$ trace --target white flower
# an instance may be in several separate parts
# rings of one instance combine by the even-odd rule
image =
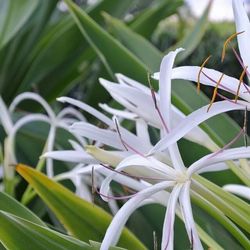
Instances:
[[[188,235],[193,249],[203,249],[197,231],[193,217],[190,199],[191,185],[196,181],[192,179],[193,175],[212,170],[220,170],[224,161],[247,157],[250,152],[250,147],[245,148],[227,149],[208,155],[195,162],[188,168],[184,165],[176,142],[179,138],[171,142],[167,147],[161,148],[154,148],[150,153],[154,153],[158,150],[168,150],[174,167],[172,167],[158,160],[153,156],[149,156],[133,155],[123,160],[117,167],[114,173],[107,177],[103,183],[100,192],[103,199],[108,201],[109,193],[109,186],[114,177],[121,171],[139,171],[147,177],[147,188],[137,193],[127,202],[123,206],[115,216],[107,231],[101,246],[101,250],[106,250],[117,243],[122,229],[130,215],[139,207],[145,204],[152,203],[157,203],[164,204],[164,200],[160,200],[157,196],[159,192],[171,190],[169,197],[166,197],[167,207],[163,228],[161,249],[174,249],[173,241],[174,235],[174,226],[175,214],[179,205]],[[174,51],[176,52],[171,52],[163,58],[161,65],[159,77],[160,107],[160,114],[162,114],[162,121],[164,129],[161,133],[165,135],[164,139],[168,137],[172,138],[173,125],[171,123],[171,81],[170,77],[174,59],[179,50]],[[190,126],[186,121],[188,117],[180,124],[190,128]],[[188,119],[193,129],[192,120]],[[200,111],[199,115],[203,114]]]
[[[77,111],[71,108],[64,108],[57,116],[47,102],[40,96],[34,93],[27,92],[19,95],[15,98],[8,108],[0,97],[0,120],[3,127],[7,136],[6,137],[4,147],[4,166],[5,170],[4,174],[6,179],[12,179],[14,175],[14,169],[8,165],[12,164],[16,164],[17,162],[15,151],[15,140],[17,132],[25,125],[29,123],[38,122],[43,122],[48,123],[50,127],[47,141],[46,150],[50,151],[54,149],[54,145],[56,130],[57,128],[61,128],[68,131],[68,126],[74,122],[78,120],[85,120],[85,118]],[[32,100],[36,102],[42,106],[47,114],[39,113],[17,113],[22,116],[16,120],[14,120],[15,112],[16,107],[24,100]],[[52,159],[46,159],[46,167],[48,176],[52,177],[54,175],[53,164]],[[85,141],[81,138],[76,135],[74,137],[82,143]]]
[[[222,72],[221,72],[203,67],[193,66],[183,66],[172,69],[172,79],[181,79],[199,82],[205,85],[216,87],[235,95],[235,99],[233,101],[226,98],[226,101],[221,101],[212,105],[211,109],[207,113],[208,107],[203,107],[195,111],[183,120],[179,125],[175,127],[171,133],[160,140],[151,151],[150,153],[160,150],[164,150],[165,149],[174,142],[184,136],[201,123],[209,118],[218,114],[234,110],[249,110],[250,94],[250,89],[248,85],[242,81],[243,79],[237,79],[224,74],[222,78]],[[249,73],[246,67],[250,66],[250,49],[248,45],[248,41],[250,36],[250,25],[248,17],[243,5],[243,0],[232,0],[237,33],[238,45],[241,57],[237,56],[239,62],[242,66],[244,71],[249,79]],[[159,73],[156,73],[152,76],[156,79],[159,79]],[[238,101],[238,97],[244,100],[245,101]],[[243,73],[241,78],[245,75]],[[221,77],[219,85],[218,82]]]
[[[102,85],[110,94],[116,101],[124,106],[126,110],[120,110],[112,108],[105,104],[100,104],[100,107],[106,111],[116,116],[121,117],[125,119],[137,121],[139,117],[144,120],[149,125],[154,127],[158,129],[162,129],[163,125],[154,103],[156,101],[156,105],[159,106],[161,102],[160,103],[161,98],[163,101],[165,97],[161,95],[160,90],[159,93],[155,93],[156,100],[152,99],[152,90],[144,85],[121,74],[116,74],[119,83],[114,83],[107,80],[101,78],[100,82]],[[212,151],[216,150],[218,147],[204,131],[201,128],[197,127],[184,136],[189,140],[200,144],[206,147]],[[170,110],[171,114],[172,124],[174,128],[177,125],[182,121],[185,116],[178,108],[171,104]],[[172,71],[172,67],[166,74],[169,79],[171,79]]]

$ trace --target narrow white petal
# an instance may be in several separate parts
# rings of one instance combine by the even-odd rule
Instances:
[[[51,158],[55,160],[63,161],[67,162],[71,162],[80,163],[78,162],[89,164],[93,163],[97,163],[99,161],[97,161],[92,157],[89,155],[83,153],[83,152],[71,150],[64,150],[60,151],[55,151],[47,152],[42,155],[42,157]]]
[[[223,186],[223,189],[229,192],[233,193],[249,200],[250,200],[250,188],[242,185],[230,184]]]
[[[248,158],[250,157],[250,147],[237,147],[239,148],[227,149],[217,154],[216,153],[216,152],[205,156],[200,159],[194,163],[188,168],[187,172],[190,176],[191,175],[196,172],[201,170],[202,168],[216,163],[223,162],[228,160],[232,160]]]
[[[8,134],[9,134],[13,125],[11,117],[3,100],[0,95],[0,120],[7,135]]]
[[[175,58],[178,53],[184,49],[180,48],[167,54],[163,59],[161,63],[160,69],[159,84],[160,105],[159,107],[162,114],[164,120],[168,127],[171,128],[171,123],[170,125],[171,118],[170,114],[171,106],[171,82],[172,70]]]
[[[148,126],[146,122],[144,120],[140,119],[136,119],[136,132],[137,136],[141,139],[141,141],[146,143],[147,145],[151,145],[150,137],[149,135]]]
[[[166,212],[164,222],[162,236],[161,249],[164,250],[173,250],[174,248],[173,244],[174,236],[174,228],[175,214],[177,202],[180,191],[183,185],[177,184],[173,189],[171,193],[169,198]]]
[[[167,127],[168,131],[165,132],[170,132],[173,125],[172,122],[171,113],[171,80],[172,70],[175,58],[177,54],[181,51],[183,51],[183,49],[178,49],[173,52],[168,53],[163,59],[161,63],[160,69],[159,84],[160,106],[159,106],[161,114],[163,118],[164,122]],[[185,168],[181,158],[177,144],[174,144],[170,146],[169,151],[172,162],[175,169],[183,170]]]
[[[82,145],[77,142],[73,140],[69,140],[69,142],[74,150],[81,152],[84,154],[85,154],[85,152]]]
[[[139,117],[135,114],[134,113],[122,110],[115,109],[110,107],[106,104],[99,104],[100,107],[104,110],[113,115],[127,119],[132,120],[134,120]]]
[[[77,110],[71,107],[67,107],[63,109],[58,113],[57,118],[57,119],[61,119],[67,116],[72,116],[79,120],[80,121],[86,121],[85,117]]]
[[[55,120],[55,114],[54,112],[47,102],[39,95],[35,93],[30,92],[27,92],[17,95],[10,105],[9,107],[9,111],[12,113],[18,104],[24,100],[31,99],[29,100],[33,100],[38,103],[44,108],[48,115],[52,120]]]
[[[104,115],[100,112],[88,105],[87,104],[69,97],[59,97],[61,98],[57,98],[57,100],[63,103],[68,103],[77,107],[85,111],[94,116],[98,119],[106,124],[106,125],[113,126],[113,123],[111,119]]]
[[[117,132],[111,131],[106,129],[102,129],[95,126],[86,122],[77,122],[72,125],[70,129],[71,132],[85,137],[92,140],[95,140],[104,144],[118,149],[122,149],[125,150],[124,146],[122,145],[121,141]]]
[[[127,109],[134,113],[135,113],[140,117],[155,124],[155,121],[159,120],[159,119],[155,110],[153,100],[151,95],[150,94],[146,94],[140,90],[132,87],[113,83],[103,79],[100,79],[100,82],[115,100],[120,103]],[[147,110],[147,112],[144,111]]]
[[[169,187],[173,186],[175,182],[167,181],[165,181],[145,189],[138,193],[132,198],[123,205],[123,206],[118,212],[113,219],[110,225],[107,230],[100,249],[103,250],[108,250],[110,246],[115,246],[118,241],[123,228],[125,225],[129,217],[140,205],[143,201],[151,196],[156,193]]]
[[[88,123],[82,122],[78,122],[73,124],[70,130],[70,131],[86,137],[93,140],[96,140],[102,143],[113,147],[117,149],[124,150],[126,150],[119,136],[118,132],[113,131],[105,129],[102,129]],[[139,138],[135,135],[131,133],[127,130],[121,127],[120,128],[120,133],[122,137],[122,140],[126,142],[127,145],[129,145],[142,153],[146,152],[151,148],[150,144],[143,143],[140,138]],[[131,151],[130,147],[127,149]]]
[[[163,180],[168,178],[170,179],[174,179],[176,178],[174,170],[166,165],[160,162],[155,159],[147,159],[137,155],[133,155],[126,158],[115,168],[116,172],[112,172],[102,183],[100,191],[104,196],[102,196],[103,200],[107,201],[108,200],[105,196],[109,196],[110,184],[113,179],[120,174],[117,171],[122,171],[126,170],[126,172],[136,176],[140,176],[154,178],[159,178],[159,180]]]
[[[199,238],[195,224],[193,216],[191,204],[190,199],[190,181],[186,183],[185,183],[182,188],[180,193],[179,200],[181,208],[182,214],[183,214],[184,222],[189,239],[192,244],[192,249],[197,250],[203,250],[203,247]]]
[[[9,132],[8,136],[5,141],[5,149],[6,155],[4,159],[4,165],[5,169],[6,177],[13,177],[14,173],[14,168],[10,168],[9,165],[11,164],[15,164],[17,163],[15,153],[15,140],[16,134],[21,127],[28,123],[39,121],[50,123],[50,121],[48,117],[44,115],[40,114],[30,114],[32,115],[27,115],[19,119],[11,129]]]
[[[52,151],[54,147],[55,136],[56,132],[56,128],[53,123],[50,128],[50,129],[47,140],[47,146],[46,151]],[[46,161],[46,172],[49,178],[52,178],[54,176],[53,163],[53,159],[51,158],[47,158]]]
[[[197,82],[198,80],[198,76],[200,69],[200,67],[196,66],[181,66],[183,67],[178,67],[173,69],[172,74],[172,79],[182,79]],[[209,86],[215,86],[217,81],[219,80],[222,74],[222,72],[207,68],[204,67],[202,70],[203,73],[200,74],[200,83]],[[237,92],[238,87],[239,83],[239,79],[225,75],[224,75],[218,87],[218,88],[226,91],[235,95]],[[250,97],[248,92],[243,84],[241,84],[239,91],[239,96],[243,99],[249,101],[250,101]],[[239,35],[240,36],[244,34]]]
[[[227,101],[219,101],[221,102],[214,103],[208,113],[207,110],[208,106],[205,106],[195,111],[186,117],[177,127],[172,130],[170,134],[168,134],[163,138],[155,145],[153,149],[150,150],[149,154],[152,154],[157,151],[161,151],[167,149],[169,145],[171,145],[177,141],[195,127],[197,126],[208,119],[216,115],[226,112],[236,110],[245,110],[245,108],[249,109],[250,108],[250,104],[244,101],[238,101],[237,104],[231,103]]]
[[[147,94],[150,95],[151,92],[149,88],[145,86],[147,85],[146,84],[142,84],[122,74],[116,74],[116,78],[117,77],[119,83],[122,84],[129,86],[131,86],[138,89]]]
[[[236,27],[237,32],[241,32],[244,31],[244,33],[238,35],[237,38],[241,57],[243,61],[244,65],[250,67],[250,50],[249,45],[250,29],[250,25],[246,10],[245,9],[243,5],[243,1],[241,0],[233,0],[232,2],[235,21]]]
[[[203,167],[203,168],[196,172],[198,173],[201,174],[199,173],[212,172],[223,171],[228,169],[228,166],[225,164],[227,163],[221,162],[213,164],[212,164],[208,166]]]

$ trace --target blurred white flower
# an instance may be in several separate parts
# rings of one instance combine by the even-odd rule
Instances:
[[[39,95],[34,93],[27,92],[19,95],[15,98],[8,108],[0,97],[0,121],[5,131],[6,135],[4,146],[4,174],[5,178],[10,179],[14,178],[14,168],[9,166],[17,163],[15,151],[15,140],[17,132],[25,125],[35,122],[43,122],[48,123],[50,127],[47,140],[46,150],[51,152],[54,148],[55,137],[57,128],[61,128],[68,131],[68,126],[74,122],[80,120],[85,120],[81,113],[76,110],[72,108],[66,108],[60,112],[56,115],[52,109],[46,101]],[[18,112],[19,118],[16,114],[16,108],[23,100],[32,100],[36,102],[41,105],[44,109],[46,113],[26,113]],[[53,165],[53,159],[46,159],[46,171],[48,176],[52,178],[54,174]],[[79,142],[84,143],[84,140],[76,135],[73,135]]]

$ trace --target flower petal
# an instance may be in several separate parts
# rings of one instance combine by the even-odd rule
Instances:
[[[163,118],[169,129],[171,128],[171,123],[170,125],[171,117],[171,82],[172,70],[174,62],[176,56],[179,52],[185,50],[181,48],[180,48],[170,52],[163,58],[160,68],[159,83],[159,89],[160,103],[159,107],[162,114]]]
[[[180,79],[192,81],[197,82],[198,78],[198,75],[201,68],[197,66],[181,66],[183,67],[178,67],[173,69],[172,75],[172,79]],[[204,67],[200,76],[200,82],[205,85],[215,87],[222,74],[222,72],[207,68]],[[235,95],[237,92],[238,87],[239,83],[239,79],[225,75],[224,75],[218,87],[218,88],[226,91]],[[246,88],[250,89],[248,88],[245,83],[240,85],[239,93],[239,97],[240,97],[245,100],[250,101],[250,96]]]
[[[223,186],[223,189],[229,192],[233,193],[249,200],[250,200],[250,188],[242,185],[230,184]]]
[[[186,134],[195,127],[197,126],[208,119],[216,115],[226,112],[234,110],[243,110],[248,109],[250,108],[250,104],[248,102],[242,101],[238,101],[237,104],[226,101],[219,101],[221,102],[214,103],[208,113],[207,110],[208,105],[201,108],[195,111],[186,117],[177,127],[172,130],[170,134],[167,135],[163,138],[149,151],[148,155],[155,153],[155,152],[164,150],[184,136]]]
[[[250,50],[249,45],[250,29],[250,25],[248,17],[245,9],[243,5],[243,1],[241,0],[233,0],[232,2],[234,15],[236,27],[236,32],[240,32],[244,31],[244,33],[238,35],[237,38],[241,57],[243,61],[244,65],[250,67]]]
[[[0,96],[0,120],[7,135],[8,134],[9,134],[13,125],[11,118],[11,117],[7,108],[2,98]]]
[[[9,111],[12,113],[18,104],[24,100],[31,99],[29,100],[33,100],[38,103],[44,108],[48,115],[52,120],[52,121],[55,120],[55,114],[54,112],[47,102],[39,95],[35,93],[29,92],[24,92],[26,93],[22,93],[16,96],[12,102],[9,107]]]
[[[65,161],[67,162],[84,163],[89,164],[93,163],[97,163],[99,161],[97,161],[91,156],[85,153],[80,151],[70,150],[63,150],[61,151],[55,151],[47,152],[42,155],[42,157],[51,158],[55,160]]]
[[[182,187],[183,186],[179,184],[175,186],[172,191],[169,198],[166,212],[164,222],[162,236],[161,249],[164,250],[173,250],[174,248],[173,244],[174,236],[174,228],[175,214],[178,197]]]
[[[167,181],[166,181],[154,185],[143,190],[136,194],[135,196],[125,203],[115,216],[107,230],[100,249],[103,250],[107,250],[112,246],[113,246],[118,242],[121,232],[129,217],[140,205],[143,201],[151,196],[156,193],[169,187],[173,186],[175,182]]]
[[[204,167],[217,163],[222,162],[229,160],[240,159],[249,158],[250,156],[250,147],[237,147],[239,148],[227,149],[217,154],[216,153],[216,152],[205,156],[200,159],[194,163],[188,168],[187,172],[190,176],[194,173],[198,171],[201,172],[200,170]]]

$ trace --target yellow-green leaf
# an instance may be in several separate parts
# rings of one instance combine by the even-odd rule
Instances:
[[[16,168],[17,172],[32,186],[43,200],[54,213],[67,230],[71,234],[81,240],[87,241],[89,240],[102,241],[104,235],[108,226],[112,220],[112,216],[99,207],[88,202],[80,198],[66,188],[50,179],[48,177],[32,168],[19,163]],[[145,249],[144,245],[127,229],[124,229],[118,245],[130,249]]]

